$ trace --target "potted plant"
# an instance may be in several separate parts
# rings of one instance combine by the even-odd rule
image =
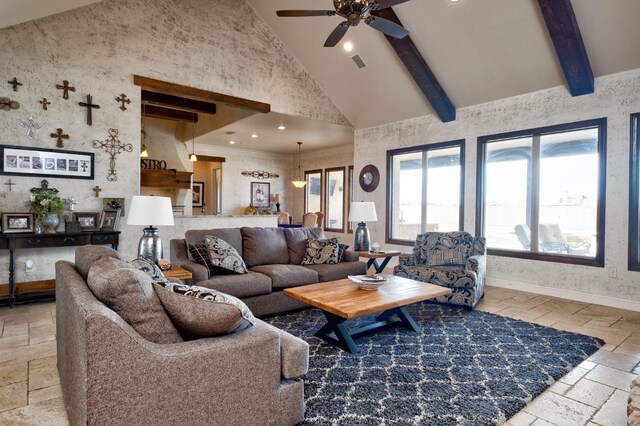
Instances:
[[[36,226],[36,232],[42,232],[43,228],[48,232],[54,232],[59,223],[58,213],[64,210],[65,205],[62,199],[58,194],[58,190],[54,188],[33,188],[31,198],[28,204],[34,215],[34,222]]]

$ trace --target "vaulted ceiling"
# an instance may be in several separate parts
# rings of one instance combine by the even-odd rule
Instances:
[[[394,12],[409,31],[411,38],[455,107],[459,108],[567,84],[537,0],[428,0],[412,0],[393,7]],[[276,17],[276,11],[283,9],[333,9],[332,0],[247,0],[333,100],[357,129],[435,113],[433,109],[382,34],[364,24],[349,29],[343,41],[351,41],[355,47],[350,54],[341,49],[342,42],[332,49],[323,47],[325,39],[342,19],[338,17]],[[594,77],[640,68],[640,24],[640,0],[571,0]],[[355,54],[360,55],[368,67],[359,70],[350,57]]]

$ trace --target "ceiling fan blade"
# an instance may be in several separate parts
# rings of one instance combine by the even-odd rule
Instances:
[[[343,37],[346,33],[349,27],[348,23],[346,21],[341,23],[334,29],[325,42],[324,47],[334,47]]]
[[[378,9],[383,9],[397,5],[408,1],[410,0],[377,0],[378,5],[379,5]]]
[[[409,31],[403,27],[393,22],[383,18],[371,16],[365,22],[365,23],[389,36],[400,39],[403,38],[409,34]]]
[[[275,13],[280,17],[300,17],[321,16],[333,16],[337,13],[335,11],[327,10],[279,10]]]

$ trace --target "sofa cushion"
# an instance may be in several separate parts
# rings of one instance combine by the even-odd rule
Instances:
[[[321,240],[309,239],[307,242],[307,246],[304,258],[302,262],[303,265],[322,264],[338,264],[338,252],[339,250],[337,238],[330,238],[332,239]]]
[[[218,229],[194,230],[187,230],[185,233],[185,241],[188,247],[189,244],[199,244],[197,243],[205,244],[206,236],[211,235],[223,239],[233,247],[239,253],[243,253],[242,244],[242,236],[239,228],[220,228]],[[190,254],[188,252],[189,260],[194,261]]]
[[[338,263],[344,262],[345,260],[345,254],[347,250],[349,247],[349,245],[342,244],[338,244]]]
[[[125,261],[118,252],[108,247],[102,246],[88,245],[86,246],[82,246],[77,249],[75,253],[75,263],[76,269],[85,281],[87,280],[88,274],[91,267],[94,262],[103,257],[109,257]]]
[[[310,228],[306,227],[304,228],[285,228],[284,231],[287,242],[287,245],[289,253],[289,263],[297,265],[301,265],[305,255],[308,239],[324,239],[325,237],[323,230],[319,227],[314,227]]]
[[[466,249],[464,252],[460,246],[456,248],[449,248],[435,249],[427,253],[427,264],[431,266],[460,266],[465,265],[466,259]]]
[[[241,229],[243,250],[242,257],[249,268],[259,265],[282,264],[289,264],[289,256],[286,239],[283,228],[273,228],[243,227]]]
[[[367,270],[366,263],[362,262],[344,262],[333,265],[333,264],[308,265],[304,267],[317,272],[320,282],[323,282],[344,279],[349,275],[361,275],[366,274]]]
[[[207,236],[205,239],[209,255],[209,259],[212,265],[225,270],[236,273],[243,274],[248,272],[247,266],[240,255],[232,246],[222,239],[214,236]]]
[[[272,292],[272,288],[271,279],[267,276],[263,274],[249,271],[249,273],[245,274],[216,275],[208,280],[198,282],[196,285],[217,290],[230,295],[241,298],[269,294]]]
[[[161,269],[153,262],[149,260],[142,258],[137,258],[132,261],[128,262],[129,266],[135,269],[137,269],[143,272],[149,276],[155,281],[162,281],[164,282],[169,281],[164,275]]]
[[[193,261],[206,267],[208,272],[208,277],[212,276],[216,274],[216,268],[211,262],[209,258],[209,252],[205,243],[198,243],[194,244],[189,244],[188,249],[189,253],[193,259]]]
[[[196,286],[191,286],[175,283],[154,283],[155,290],[163,306],[182,335],[191,339],[203,338],[228,334],[243,330],[255,324],[255,318],[247,306],[237,298],[214,290]]]
[[[315,283],[318,283],[318,275],[315,271],[302,267],[304,266],[286,264],[288,265],[274,264],[276,265],[263,265],[252,267],[251,270],[266,275],[271,279],[273,289],[280,289]]]
[[[129,267],[125,261],[108,257],[104,257],[95,261],[89,271],[87,283],[96,298],[118,314],[144,338],[155,343],[175,343],[184,341],[170,320],[152,286],[153,279],[142,271]]]

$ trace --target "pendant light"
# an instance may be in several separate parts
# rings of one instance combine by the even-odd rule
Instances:
[[[198,161],[197,157],[195,153],[195,117],[193,113],[192,114],[192,154],[190,154],[189,159],[190,161],[194,162]]]
[[[303,188],[306,184],[306,180],[303,180],[301,174],[301,168],[300,155],[302,142],[297,142],[299,148],[298,169],[298,173],[297,178],[292,181],[292,184],[297,188]]]
[[[142,106],[142,132],[141,130],[142,136],[142,144],[140,152],[140,157],[143,158],[147,158],[149,157],[148,150],[147,152],[145,141],[146,143],[147,133],[145,127],[145,116],[146,118],[145,109],[145,105],[147,105],[143,103]]]

